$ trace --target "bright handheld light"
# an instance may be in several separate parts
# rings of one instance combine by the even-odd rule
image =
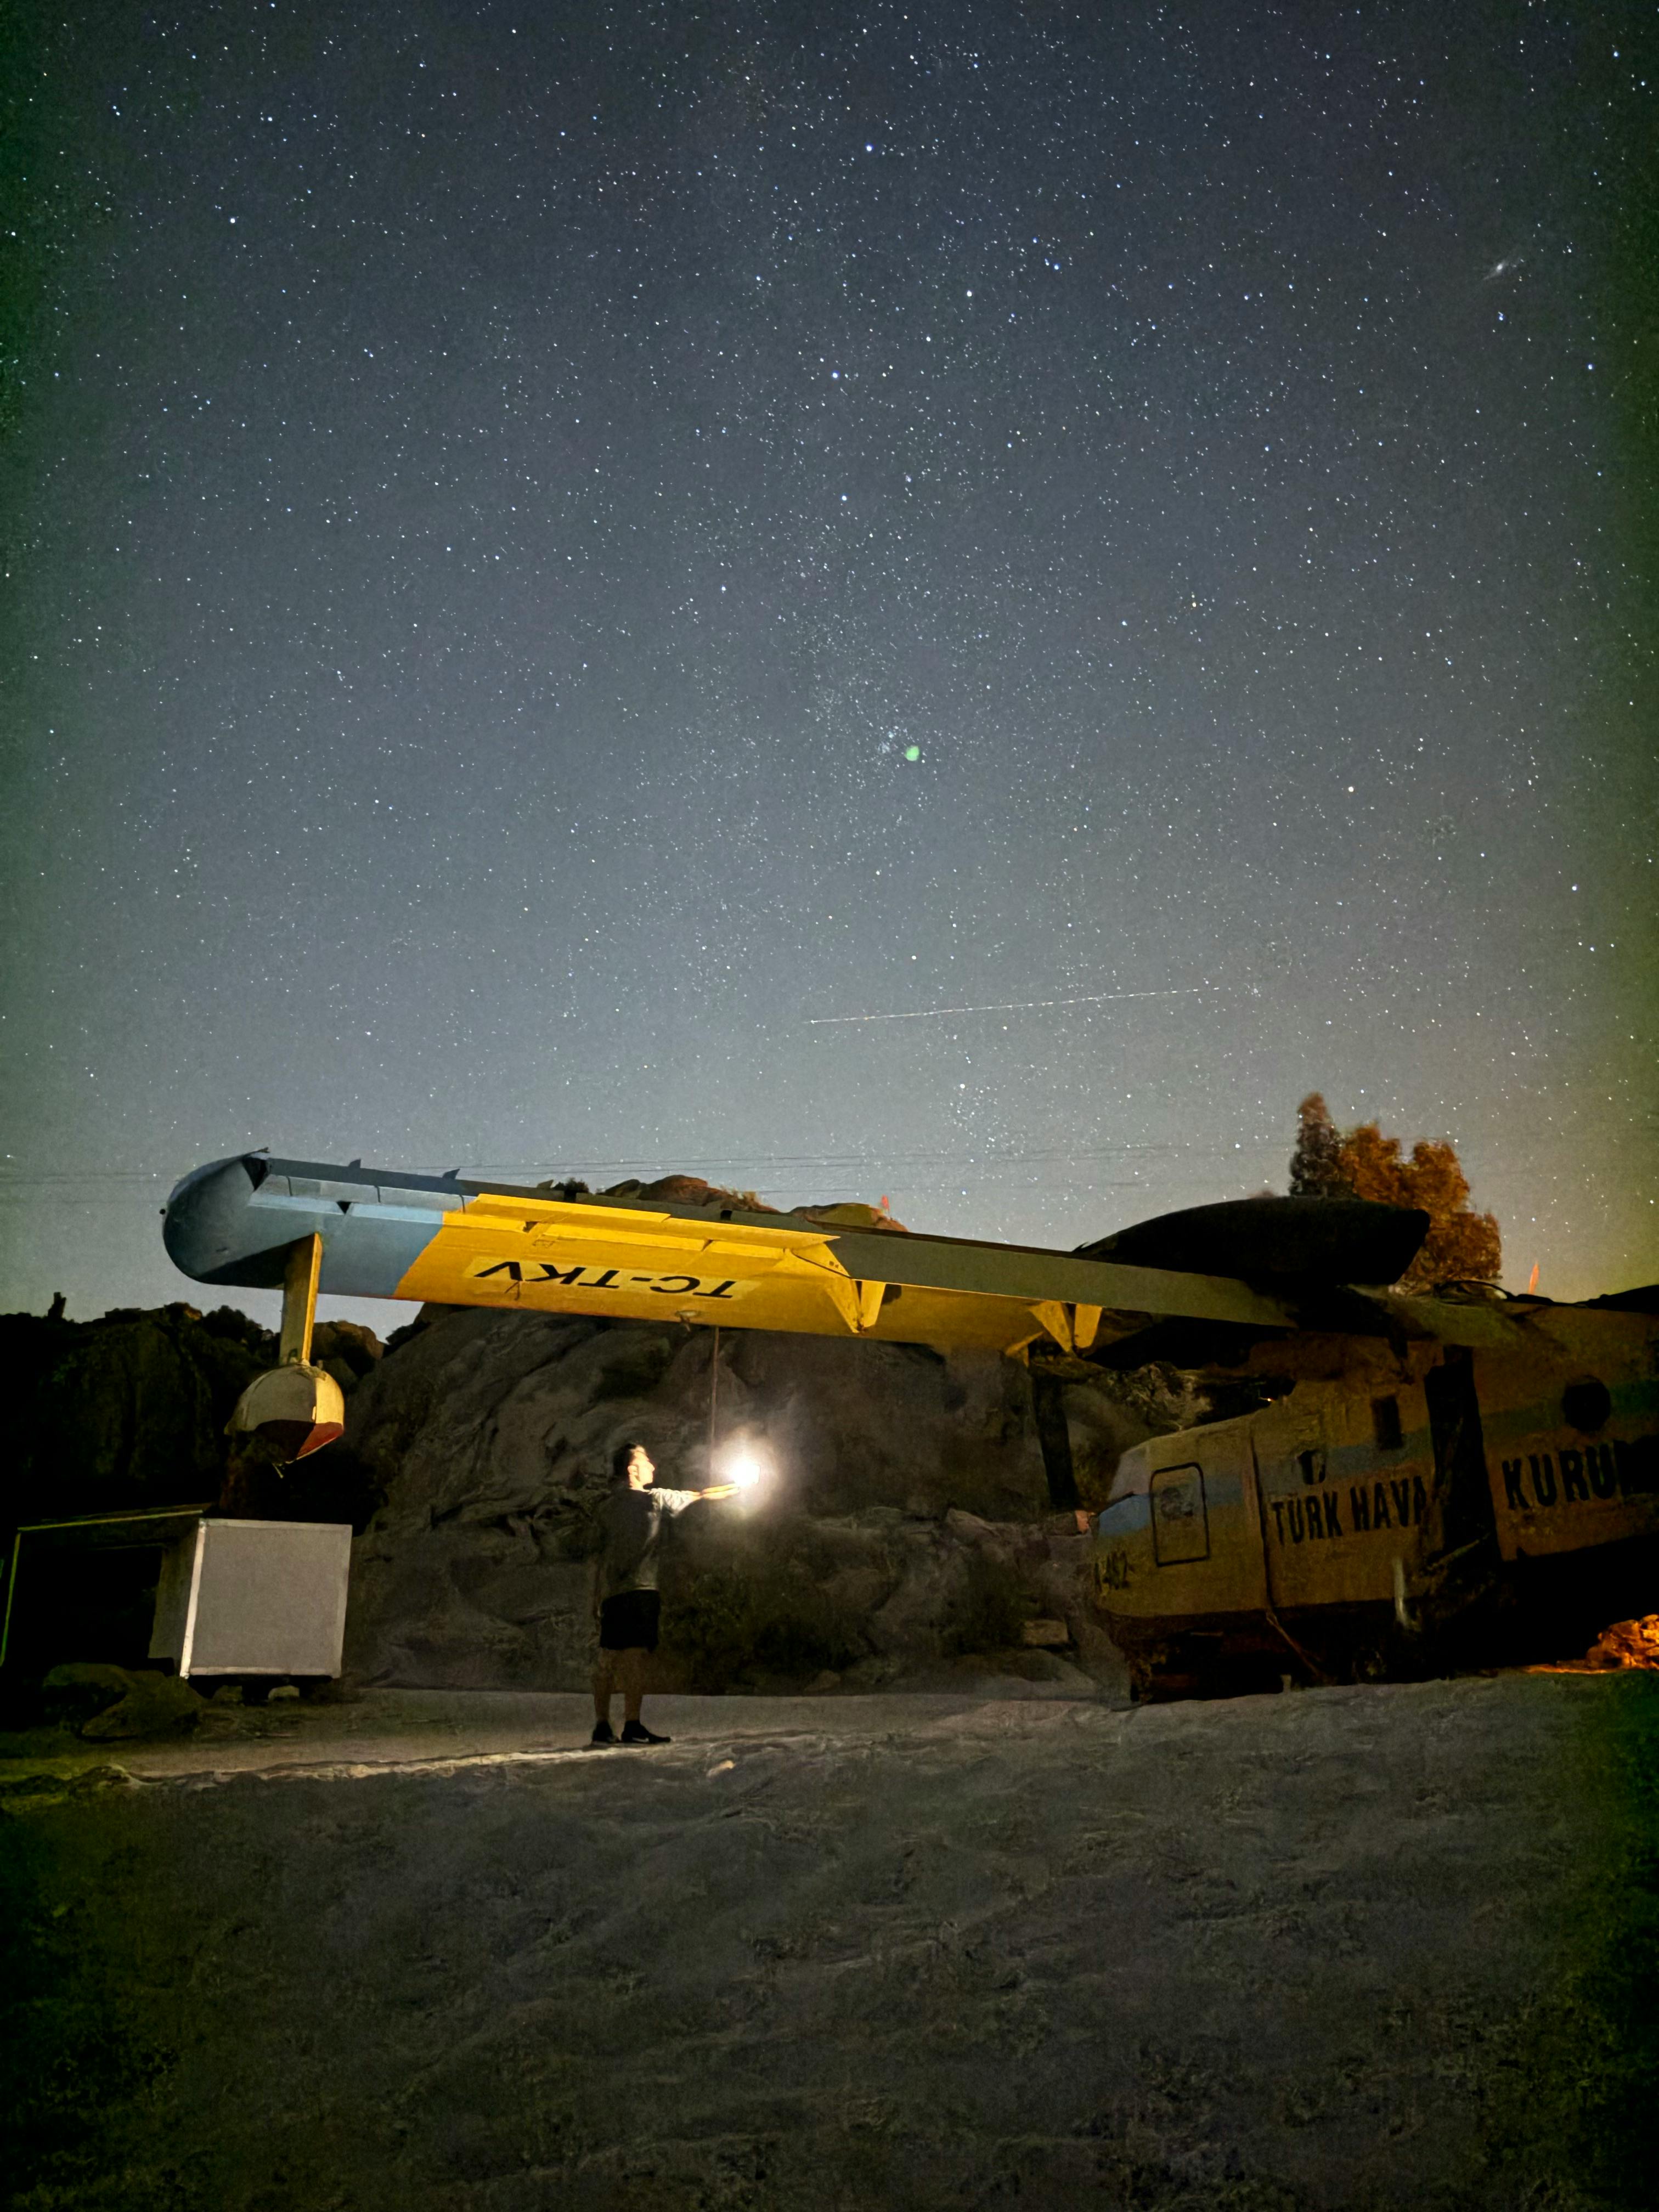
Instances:
[[[760,1483],[769,1470],[766,1458],[755,1446],[742,1439],[732,1439],[717,1455],[716,1477],[719,1481],[747,1491]]]

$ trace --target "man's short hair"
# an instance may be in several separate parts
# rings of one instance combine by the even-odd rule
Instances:
[[[613,1486],[619,1486],[629,1480],[629,1471],[634,1454],[641,1448],[637,1443],[630,1442],[617,1446],[611,1456],[611,1479]]]

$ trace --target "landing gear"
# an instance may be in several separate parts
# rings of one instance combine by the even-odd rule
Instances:
[[[344,1400],[337,1380],[310,1360],[323,1238],[315,1232],[290,1246],[286,1260],[278,1366],[255,1377],[238,1401],[230,1419],[234,1464],[240,1462],[239,1482],[245,1491],[263,1466],[279,1466],[297,1461],[343,1433]],[[237,1503],[228,1484],[227,1503]]]

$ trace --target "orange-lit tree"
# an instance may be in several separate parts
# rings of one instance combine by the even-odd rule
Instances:
[[[1341,1133],[1335,1128],[1322,1095],[1305,1097],[1298,1109],[1299,1129],[1290,1174],[1291,1194],[1313,1197],[1348,1196],[1422,1209],[1430,1214],[1431,1226],[1424,1244],[1398,1287],[1413,1292],[1452,1280],[1494,1281],[1501,1269],[1501,1239],[1495,1217],[1471,1210],[1469,1185],[1451,1145],[1419,1139],[1406,1159],[1400,1139],[1384,1137],[1375,1122]]]

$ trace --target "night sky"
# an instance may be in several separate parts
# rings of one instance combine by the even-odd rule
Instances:
[[[884,1194],[912,1226],[1070,1245],[1154,1212],[1285,1183],[1297,1099],[1317,1086],[1340,1121],[1452,1140],[1504,1235],[1507,1280],[1572,1297],[1659,1277],[1656,811],[1659,259],[1652,151],[1659,68],[1650,7],[986,5],[277,6],[76,7],[13,33],[6,176],[13,353],[3,470],[7,932],[0,1307],[204,1302],[164,1258],[157,1208],[179,1173],[235,1150],[526,1176],[696,1171],[787,1202]]]

